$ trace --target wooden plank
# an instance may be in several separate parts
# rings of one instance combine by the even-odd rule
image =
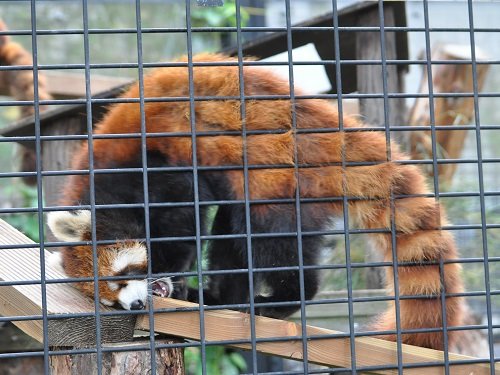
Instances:
[[[0,315],[8,317],[38,315],[42,315],[42,289],[40,285],[40,252],[39,245],[35,243],[4,221],[0,219],[0,281],[17,282],[33,281],[31,285],[0,285]],[[96,320],[93,316],[78,318],[73,317],[67,314],[91,313],[95,311],[93,301],[83,295],[67,283],[52,283],[46,285],[48,324],[48,332],[49,344],[55,346],[72,346],[95,345]],[[117,316],[101,316],[101,333],[103,342],[111,342],[130,341],[133,337],[135,315],[119,315]],[[28,335],[43,343],[43,325],[41,320],[12,321]],[[46,262],[45,269],[47,280],[62,279],[66,277]],[[1,245],[24,245],[23,249],[4,249]],[[100,306],[100,312],[113,311],[105,306]],[[49,319],[57,315],[59,317],[68,315],[65,319]],[[49,252],[43,249],[45,260],[49,257]]]
[[[186,308],[198,308],[198,304],[182,301],[154,297],[154,309],[179,309],[173,312],[155,312],[154,331],[200,341],[200,319],[198,311],[186,311]],[[204,312],[205,338],[207,343],[223,340],[250,340],[250,316],[244,313],[228,310],[212,310]],[[314,339],[308,338],[308,362],[335,367],[351,367],[350,338],[328,338]],[[397,343],[369,337],[355,338],[356,367],[379,366],[397,365]],[[300,336],[302,331],[300,325],[292,322],[257,316],[255,320],[256,337],[260,339],[295,337]],[[302,340],[293,339],[289,341],[258,342],[256,350],[260,352],[298,360],[302,360]],[[443,362],[444,352],[402,344],[403,364],[423,364],[431,362]],[[489,364],[474,364],[452,365],[451,370],[454,375],[484,375],[491,374]],[[404,374],[421,375],[423,370],[428,375],[444,375],[444,365],[421,368],[405,368]],[[307,326],[307,336],[326,335],[345,335],[344,333],[311,326]],[[150,330],[148,316],[139,316],[137,322],[137,329]],[[475,358],[449,353],[450,361],[470,360]],[[381,370],[371,373],[384,374],[397,374],[397,370]],[[250,344],[231,344],[230,346],[245,349],[251,349]],[[500,369],[494,373],[500,374]]]
[[[71,105],[56,105],[40,114],[39,118],[41,127],[42,135],[46,135],[45,128],[52,125],[56,120],[66,120],[71,117],[79,117],[86,124],[86,104],[73,104]],[[1,129],[0,130],[0,136],[8,137],[11,136],[35,136],[34,116],[30,116],[21,119]],[[108,103],[94,103],[92,106],[92,120],[94,124],[98,122],[109,109]],[[110,90],[93,96],[93,98],[115,98],[124,93],[129,84],[125,84],[114,88]],[[34,148],[35,142],[19,142],[28,147]]]
[[[56,99],[82,98],[86,97],[85,75],[72,73],[49,71],[45,71],[44,74],[45,91],[50,95]],[[91,84],[92,95],[108,91],[116,87],[132,82],[133,78],[104,76],[103,75],[91,74]],[[0,95],[5,96],[9,96],[13,93],[9,86],[5,83],[6,79],[4,79],[5,74],[0,74]],[[31,71],[28,71],[31,76]]]
[[[62,72],[46,71],[45,73],[48,92],[56,98],[82,98],[86,97],[85,74],[79,74]],[[92,73],[90,77],[90,81],[91,93],[93,96],[110,90],[119,86],[131,83],[135,79],[123,77],[116,77],[100,75]]]

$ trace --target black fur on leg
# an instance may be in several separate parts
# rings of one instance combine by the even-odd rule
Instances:
[[[253,276],[254,282],[254,299],[255,303],[300,302],[300,293],[299,272],[295,270],[287,271],[271,271],[264,272],[255,272]],[[291,267],[299,265],[296,238],[252,238],[252,254],[253,268],[270,268]],[[244,273],[230,273],[211,276],[206,294],[206,301],[210,300],[220,304],[248,304],[250,300],[248,271]],[[208,256],[210,269],[217,270],[248,269],[246,240],[229,238],[211,241]],[[295,231],[294,206],[277,205],[266,211],[273,214],[269,216],[261,216],[253,215],[252,226],[252,233]],[[246,233],[244,222],[244,206],[220,206],[212,230],[213,234]],[[302,242],[303,264],[308,265],[316,264],[322,243],[321,239],[316,237],[305,237]],[[256,314],[277,318],[286,318],[301,307],[297,304],[292,306],[270,307],[256,307]],[[318,271],[312,270],[304,270],[304,296],[306,300],[312,299],[317,292],[319,283]]]

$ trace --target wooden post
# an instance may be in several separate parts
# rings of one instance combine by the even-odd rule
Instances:
[[[0,280],[15,283],[32,281],[32,284],[0,286],[0,315],[8,317],[19,317],[31,315],[42,315],[43,309],[48,313],[48,328],[46,334],[50,347],[96,348],[96,324],[94,302],[66,283],[47,283],[45,293],[47,298],[46,305],[42,305],[41,270],[40,255],[43,251],[46,261],[50,255],[46,250],[40,250],[38,245],[0,219],[0,246],[8,247],[0,249]],[[126,315],[100,315],[101,345],[116,343],[116,348],[123,343],[132,342],[136,317],[127,313]],[[95,355],[69,355],[58,359],[52,359],[53,373],[62,375],[73,374],[93,374],[88,370],[96,368]],[[148,353],[141,351],[135,353],[132,346],[127,355],[112,352],[105,354],[105,358],[125,365],[118,368],[116,364],[110,367],[115,375],[127,375],[130,362],[139,361],[141,367],[148,375]],[[165,368],[170,370],[160,373],[175,374],[182,374],[182,349],[155,349],[155,354],[158,359],[168,359],[168,363],[162,364],[158,369]],[[39,320],[13,320],[14,324],[26,333],[40,342],[44,341],[43,321]],[[45,280],[65,279],[65,277],[47,261],[45,267]],[[112,313],[113,309],[100,305],[100,312],[104,314]],[[68,314],[79,314],[86,313],[86,317],[72,317]],[[9,245],[22,245],[24,248],[8,249]],[[64,363],[69,363],[68,367],[64,367]],[[74,372],[65,372],[67,368]]]
[[[121,351],[106,351],[102,353],[102,362],[101,375],[151,375],[151,350],[137,351],[138,346],[149,347],[149,342],[132,342],[130,343],[119,343],[106,345],[106,350],[115,347]],[[91,354],[74,354],[54,355],[50,357],[50,367],[52,375],[97,375],[98,373],[96,365],[97,361],[97,354],[93,353]],[[156,349],[155,354],[156,374],[179,375],[184,375],[184,363],[181,349],[177,348],[167,348],[165,349]],[[172,340],[155,340],[155,345],[166,345],[174,343]],[[129,346],[130,351],[122,351]]]
[[[374,60],[379,63],[372,65],[357,65],[357,89],[360,94],[384,94],[383,85],[386,81],[388,93],[398,93],[403,91],[404,83],[404,75],[397,65],[387,65],[385,77],[382,67],[382,58],[380,36],[380,32],[356,32],[356,59],[360,61],[367,60]],[[392,98],[387,101],[389,118],[385,122],[384,107],[384,99],[360,98],[360,113],[363,117],[364,122],[373,126],[395,126],[402,125],[406,117],[405,98]],[[359,16],[357,27],[381,27],[378,9],[374,9]],[[396,33],[385,31],[385,59],[390,60],[397,60]],[[395,16],[393,7],[385,7],[384,14],[385,27],[395,26]],[[394,136],[400,144],[408,144],[401,132],[397,132]]]
[[[450,126],[450,130],[436,130],[436,136],[437,158],[456,159],[460,157],[464,144],[467,132],[463,130],[451,130],[453,125],[464,125],[469,124],[473,121],[474,105],[474,97],[455,97],[451,98],[439,97],[434,99],[434,119],[435,125]],[[473,81],[472,68],[470,64],[432,64],[432,81],[433,93],[473,93]],[[413,131],[410,139],[412,159],[433,159],[431,131]],[[470,45],[438,45],[432,49],[432,60],[471,60]],[[429,126],[431,122],[430,115],[429,101],[427,97],[417,98],[411,111],[409,118],[410,125],[419,126]],[[446,185],[450,184],[458,164],[444,164],[438,166],[438,172],[442,182]],[[477,72],[477,90],[482,89],[489,66],[485,64],[477,64],[476,68]],[[418,93],[429,94],[427,69],[424,68],[423,75]],[[484,59],[484,54],[477,50],[476,55],[478,59]],[[433,176],[432,167],[429,167],[429,175]]]

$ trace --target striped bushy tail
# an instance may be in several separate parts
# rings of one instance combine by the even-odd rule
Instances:
[[[370,229],[395,229],[394,233],[377,233],[371,235],[377,248],[383,252],[385,261],[393,263],[393,242],[398,264],[397,271],[399,295],[405,298],[399,299],[401,330],[426,329],[434,329],[433,332],[402,334],[403,343],[443,350],[444,338],[442,329],[444,322],[447,327],[462,325],[464,313],[463,298],[457,297],[445,297],[446,309],[442,309],[442,293],[451,294],[463,292],[459,263],[447,262],[459,258],[451,232],[440,229],[448,223],[442,206],[433,198],[424,196],[429,194],[423,175],[416,166],[401,163],[405,158],[395,146],[391,147],[392,162],[379,163],[366,167],[347,167],[345,175],[345,189],[349,196],[360,196],[368,199],[351,202],[349,210],[353,219],[360,227]],[[355,132],[345,135],[345,147],[347,158],[363,160],[362,149],[378,144],[381,151],[377,158],[384,160],[385,140],[382,135],[371,132]],[[396,331],[396,309],[393,301],[386,312],[379,317],[373,328],[382,331]],[[395,285],[393,267],[387,267],[386,286],[394,294]],[[455,340],[458,331],[448,331],[448,339],[451,345]],[[360,171],[356,168],[364,168],[362,182],[358,183]],[[382,336],[390,340],[396,340],[396,334]]]

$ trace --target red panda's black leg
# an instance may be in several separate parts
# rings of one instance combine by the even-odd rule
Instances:
[[[234,272],[212,275],[210,276],[207,288],[204,289],[204,303],[209,305],[232,304],[243,304],[248,302],[249,291],[248,284],[248,273]],[[238,270],[247,268],[247,257],[246,252],[245,239],[225,238],[210,241],[208,248],[208,261],[210,270]],[[224,235],[236,233],[243,233],[244,229],[240,228],[240,220],[235,218],[242,209],[229,206],[220,206],[213,223],[211,233],[217,235]],[[198,302],[198,290],[190,290],[188,299],[192,301]]]
[[[303,287],[304,293],[301,297],[300,270],[273,270],[255,274],[255,303],[274,303],[276,306],[260,306],[255,311],[260,315],[276,318],[285,318],[300,309],[300,300],[311,300],[319,289],[319,270],[303,269]],[[276,268],[299,267],[298,247],[296,238],[271,238],[263,240],[256,240],[253,245],[256,268]],[[317,238],[302,238],[302,265],[314,265],[320,251],[321,241]],[[261,255],[266,252],[266,256]]]
[[[270,268],[269,272],[253,272],[253,298],[255,303],[285,303],[278,307],[256,306],[256,314],[279,318],[285,318],[300,308],[301,290],[298,267],[299,263],[297,239],[293,237],[272,237],[273,233],[294,232],[294,206],[277,205],[271,209],[264,207],[260,211],[252,210],[251,233],[269,233],[271,237],[259,238],[253,237],[251,241],[252,269]],[[232,273],[211,275],[208,287],[204,292],[204,302],[208,304],[246,304],[250,302],[249,272],[236,271]],[[229,270],[248,269],[247,239],[228,238],[211,241],[208,255],[210,270]],[[212,234],[246,234],[244,206],[221,206],[216,216],[212,230]],[[303,265],[315,265],[321,246],[320,238],[304,237],[302,243]],[[304,270],[304,296],[306,300],[313,298],[318,288],[318,270]],[[285,270],[273,270],[273,268],[296,268]]]
[[[318,236],[301,236],[300,249],[297,235],[296,208],[294,204],[283,204],[279,205],[265,205],[257,206],[252,213],[252,233],[268,233],[272,237],[258,238],[253,238],[252,244],[254,268],[267,268],[271,271],[255,273],[255,303],[276,303],[278,306],[262,306],[257,309],[258,314],[276,318],[285,318],[300,309],[300,300],[311,300],[317,292],[319,287],[319,271],[314,269],[299,269],[300,266],[310,266],[317,265],[323,244],[322,238]],[[301,227],[303,231],[318,230],[326,224],[321,215],[318,215],[319,209],[312,210],[305,204],[301,210]],[[288,236],[272,236],[273,233],[292,233]],[[300,280],[301,272],[303,276],[303,285]],[[279,268],[293,268],[288,270]]]

